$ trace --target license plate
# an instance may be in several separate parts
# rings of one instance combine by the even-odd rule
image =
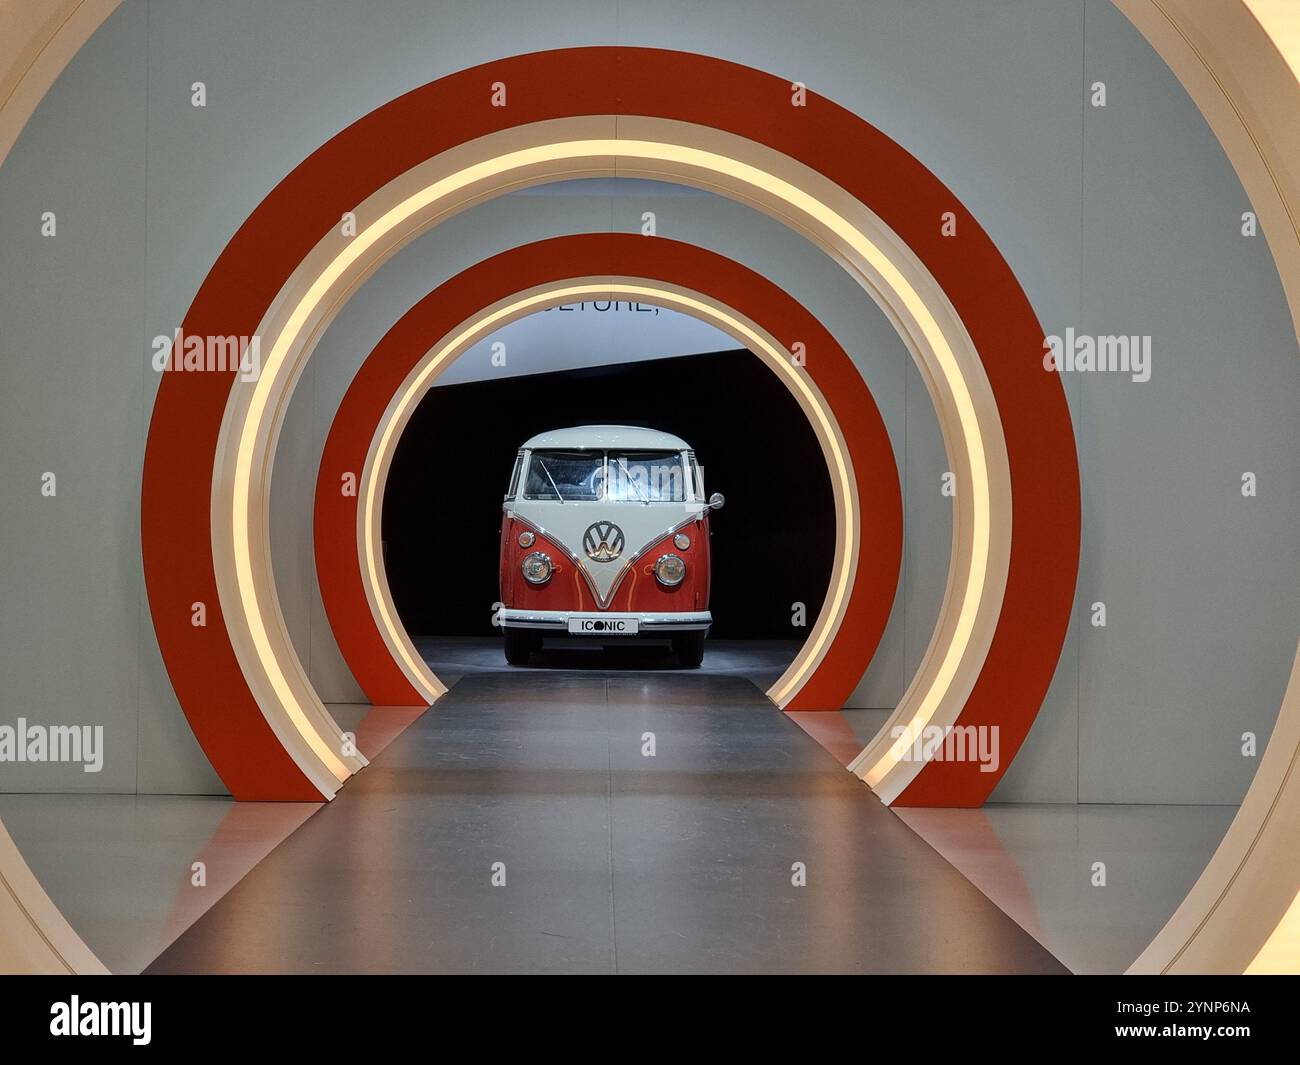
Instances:
[[[568,621],[568,632],[575,635],[594,636],[625,636],[638,634],[640,621],[636,618],[603,618],[587,617],[579,618],[571,617]]]

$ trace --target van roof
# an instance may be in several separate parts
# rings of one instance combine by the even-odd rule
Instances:
[[[548,431],[534,436],[521,445],[525,449],[554,448],[600,449],[613,447],[635,449],[676,451],[690,450],[690,445],[675,435],[647,428],[621,425],[586,425]]]

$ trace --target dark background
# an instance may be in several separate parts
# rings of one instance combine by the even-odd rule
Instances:
[[[791,628],[792,603],[806,604],[808,626],[815,620],[828,586],[835,531],[829,472],[807,418],[780,380],[750,352],[743,350],[533,375],[434,388],[421,400],[396,449],[385,491],[383,518],[386,569],[396,608],[407,631],[415,636],[488,636],[498,632],[491,624],[492,604],[498,599],[498,551],[503,498],[519,445],[539,432],[581,424],[628,424],[670,432],[688,441],[703,467],[706,493],[723,492],[727,504],[710,518],[713,532],[712,637],[797,639],[808,631]]]

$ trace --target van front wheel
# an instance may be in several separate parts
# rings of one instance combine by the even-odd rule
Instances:
[[[688,633],[672,637],[672,649],[682,665],[687,668],[696,668],[700,666],[703,658],[705,637],[705,633]]]
[[[541,640],[535,633],[512,629],[505,629],[504,633],[505,649],[505,657],[509,665],[519,666],[526,665],[532,652],[540,649]]]

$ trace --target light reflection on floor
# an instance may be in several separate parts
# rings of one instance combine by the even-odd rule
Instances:
[[[1074,972],[1086,974],[1122,972],[1136,959],[1184,898],[1211,857],[1237,810],[1230,806],[990,804],[976,810],[902,809],[894,811],[980,890]],[[1105,885],[1095,885],[1095,863],[1105,864]]]
[[[635,643],[607,651],[589,641],[548,638],[543,653],[534,655],[528,667],[512,667],[505,664],[502,637],[448,637],[426,636],[415,638],[414,643],[430,668],[442,679],[475,673],[526,670],[542,673],[598,670],[614,675],[632,672],[702,674],[745,677],[763,689],[769,688],[783,674],[803,644],[798,640],[706,640],[704,660],[698,669],[683,669],[666,645]]]
[[[49,794],[0,794],[0,818],[44,889],[93,952],[114,973],[137,974],[320,807],[320,803],[237,803],[223,796]],[[343,729],[356,733],[358,749],[372,759],[422,713],[424,709],[336,705],[329,707]],[[195,863],[202,863],[202,884],[196,884]]]
[[[978,810],[896,810],[897,815],[999,907],[1073,971],[1083,973],[1119,972],[1127,967],[1161,927],[1203,869],[1236,811],[1234,806],[988,805]],[[219,796],[45,795],[0,795],[0,816],[35,874],[79,934],[113,972],[138,973],[320,807],[309,803],[237,803]],[[790,715],[842,762],[847,762],[888,715],[886,710]],[[335,705],[330,707],[343,730],[355,732],[359,749],[372,758],[422,713],[422,709]],[[753,668],[753,664],[720,653],[714,660],[718,672]],[[477,672],[487,644],[459,657],[462,672]],[[1106,864],[1106,886],[1094,886],[1096,861]],[[194,886],[194,862],[204,862],[205,885]]]
[[[978,810],[897,808],[893,811],[989,898],[1076,974],[1119,973],[1131,964],[1170,917],[1210,859],[1237,810],[1235,806],[1159,805],[987,804]],[[888,710],[851,710],[835,713],[796,713],[789,716],[846,765],[888,719]],[[1105,885],[1096,884],[1095,862],[1104,864]]]

